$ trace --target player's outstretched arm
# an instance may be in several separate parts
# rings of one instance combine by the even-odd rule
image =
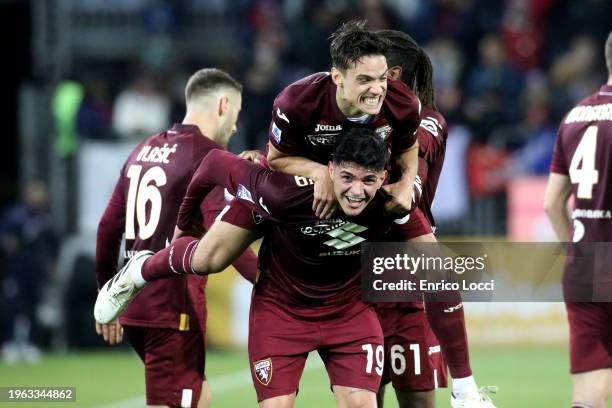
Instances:
[[[314,181],[314,191],[313,210],[316,216],[322,219],[327,219],[331,217],[335,211],[337,206],[332,183],[327,166],[302,157],[286,155],[270,144],[267,158],[269,166],[274,170],[293,175],[306,177]]]
[[[562,242],[569,242],[570,217],[568,213],[567,204],[571,191],[571,185],[570,178],[566,175],[551,172],[548,181],[544,201],[544,209],[553,227],[558,238]]]
[[[239,257],[249,246],[253,242],[260,237],[258,233],[234,225],[223,221],[215,223],[199,242],[193,255],[191,263],[194,270],[199,274],[208,274],[221,272]]]

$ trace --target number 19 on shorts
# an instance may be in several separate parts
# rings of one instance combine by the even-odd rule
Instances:
[[[373,366],[375,359],[376,365],[375,370],[378,375],[382,376],[383,371],[384,359],[384,350],[382,345],[376,345],[375,353],[373,344],[363,344],[362,348],[366,353],[367,360],[365,370],[366,374],[371,374]]]

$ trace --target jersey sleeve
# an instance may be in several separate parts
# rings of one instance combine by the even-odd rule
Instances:
[[[300,96],[298,92],[299,87],[288,86],[277,97],[274,102],[272,110],[272,118],[269,129],[269,142],[278,150],[282,153],[287,155],[298,156],[302,155],[304,150],[302,146],[304,138],[304,122],[303,115],[296,106],[298,106]]]
[[[117,183],[105,210],[99,222],[97,231],[96,252],[96,276],[98,288],[101,288],[107,280],[111,278],[117,271],[120,247],[125,226],[125,201],[123,183],[121,177]]]
[[[257,255],[255,253],[251,248],[247,248],[232,264],[241,276],[248,281],[253,284],[256,282],[257,275],[258,261]]]
[[[562,143],[562,127],[558,132],[554,147],[553,152],[550,169],[550,172],[555,173],[566,175],[569,175],[568,166],[565,157],[565,155]]]
[[[446,141],[448,133],[448,127],[445,120],[440,114],[425,112],[423,113],[417,132],[419,144],[419,156],[424,158],[429,164],[443,159],[445,154]]]
[[[217,185],[227,188],[228,192],[243,202],[251,209],[264,217],[280,221],[291,207],[294,200],[285,200],[296,187],[292,176],[266,169],[261,166],[240,158],[229,152],[218,150],[212,150],[201,162],[188,187],[180,209],[177,224],[182,230],[188,230],[195,217],[200,213],[200,204],[206,195]]]
[[[388,90],[385,99],[384,107],[389,115],[394,127],[393,144],[393,154],[395,155],[410,148],[417,141],[417,130],[420,124],[421,108],[421,103],[418,98],[404,83],[399,80],[389,81]]]

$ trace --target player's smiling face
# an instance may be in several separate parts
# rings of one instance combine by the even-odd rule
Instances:
[[[385,57],[381,55],[375,56],[367,56],[362,58],[353,66],[349,68],[344,72],[332,67],[332,78],[337,87],[337,92],[336,99],[340,109],[346,116],[350,117],[365,114],[375,115],[379,113],[387,90],[387,65]]]
[[[329,168],[333,183],[335,196],[343,212],[348,216],[357,216],[362,212],[373,198],[382,185],[386,172],[385,170],[377,171],[369,169],[351,162],[345,162],[338,164],[329,163]]]

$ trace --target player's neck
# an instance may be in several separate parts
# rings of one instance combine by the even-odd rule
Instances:
[[[206,137],[218,143],[220,142],[215,138],[217,132],[217,126],[214,120],[209,120],[200,114],[195,114],[187,112],[181,124],[197,126],[202,134]]]

